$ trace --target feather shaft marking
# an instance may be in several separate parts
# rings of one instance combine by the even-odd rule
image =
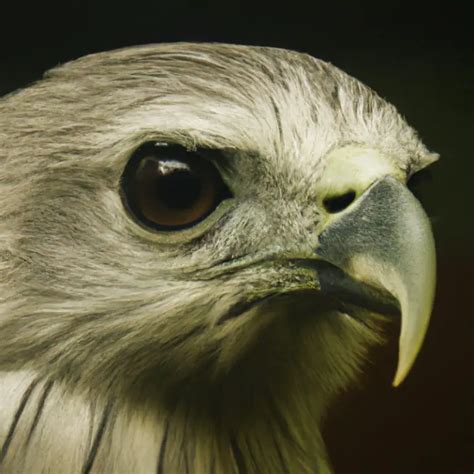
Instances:
[[[84,465],[82,472],[84,474],[88,474],[90,473],[97,455],[99,448],[103,438],[110,415],[113,403],[109,402],[105,408],[99,425],[91,448],[88,456]]]
[[[237,467],[239,474],[246,474],[247,470],[244,461],[244,457],[234,437],[232,436],[230,440],[231,444],[231,448]]]
[[[17,425],[26,406],[35,388],[39,382],[39,379],[37,379],[32,381],[24,393],[11,424],[6,438],[3,444],[2,449],[0,453],[0,465],[6,457],[9,447],[13,439]]]
[[[38,424],[45,405],[46,400],[53,386],[53,382],[48,382],[45,386],[43,392],[39,401],[38,402],[37,410],[31,426],[26,440],[25,445],[28,446],[34,432]]]
[[[158,461],[157,468],[157,474],[163,474],[164,472],[164,465],[165,453],[168,439],[169,425],[169,419],[166,423],[165,429],[161,443],[160,448]]]

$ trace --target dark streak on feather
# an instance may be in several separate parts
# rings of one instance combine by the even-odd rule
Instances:
[[[94,422],[96,410],[96,403],[95,399],[92,399],[90,406],[90,420],[87,439],[87,445],[90,449],[92,445],[93,441],[93,437],[94,429],[93,424],[94,426]]]
[[[42,412],[44,408],[46,400],[53,386],[53,382],[49,381],[44,387],[41,397],[38,402],[37,409],[31,426],[25,443],[27,447],[28,446],[34,432],[35,431],[41,417]]]
[[[163,474],[164,472],[164,467],[165,453],[168,439],[169,425],[169,419],[166,423],[165,428],[160,447],[158,460],[157,467],[157,474]]]
[[[189,474],[189,464],[188,453],[187,448],[184,448],[184,455],[185,469],[185,473],[188,474]]]
[[[232,452],[236,463],[239,474],[244,474],[247,472],[245,464],[243,455],[234,437],[232,436],[230,440]]]
[[[281,145],[283,142],[283,129],[281,121],[281,117],[280,112],[274,99],[272,98],[271,97],[271,101],[273,109],[275,115],[278,128],[280,143]]]
[[[26,406],[28,401],[32,394],[40,379],[37,379],[32,381],[25,391],[18,407],[16,411],[8,432],[7,436],[3,444],[0,454],[0,465],[6,457],[9,447],[13,439],[17,425]]]
[[[103,412],[96,434],[87,458],[82,471],[83,474],[88,474],[90,473],[97,455],[101,442],[103,438],[110,415],[112,408],[113,403],[109,401]]]

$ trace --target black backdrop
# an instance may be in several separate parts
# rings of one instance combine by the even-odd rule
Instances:
[[[471,141],[474,132],[472,112],[473,58],[467,32],[468,12],[453,4],[382,2],[355,2],[288,1],[283,5],[217,0],[205,2],[187,0],[153,1],[136,0],[125,2],[65,2],[61,5],[20,3],[1,7],[0,28],[0,94],[4,94],[41,77],[43,70],[88,53],[131,45],[169,41],[214,41],[275,46],[304,51],[333,63],[370,86],[395,105],[420,134],[428,146],[442,156],[428,200],[436,219],[434,225],[439,257],[439,280],[434,314],[424,347],[409,378],[396,390],[390,388],[396,357],[396,333],[387,348],[374,355],[373,363],[359,388],[343,397],[331,410],[326,425],[326,436],[336,473],[472,473],[472,298],[467,298],[474,281],[472,272],[474,257],[472,232],[474,171]]]

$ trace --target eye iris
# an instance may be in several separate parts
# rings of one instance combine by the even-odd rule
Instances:
[[[213,170],[208,163],[196,163],[192,164],[181,161],[166,159],[158,159],[154,157],[148,157],[143,160],[138,169],[134,185],[134,192],[138,204],[145,218],[152,222],[166,226],[176,226],[185,225],[198,219],[205,214],[212,206],[216,198],[216,189]]]
[[[122,178],[122,195],[129,210],[137,219],[148,226],[164,230],[175,230],[195,224],[210,214],[221,201],[230,195],[217,170],[212,163],[196,153],[187,151],[181,147],[176,146],[158,147],[147,144],[138,149],[127,165]]]

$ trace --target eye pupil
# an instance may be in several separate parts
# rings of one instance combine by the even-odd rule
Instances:
[[[142,224],[153,229],[169,231],[187,228],[199,222],[211,214],[221,201],[232,196],[213,163],[205,158],[198,152],[189,151],[179,145],[157,146],[152,142],[143,145],[136,150],[125,167],[121,182],[121,195],[126,208],[133,217]]]
[[[202,184],[197,176],[189,172],[183,171],[176,171],[171,174],[161,177],[156,180],[156,199],[162,202],[168,209],[185,209],[190,208],[199,197],[202,191]]]

